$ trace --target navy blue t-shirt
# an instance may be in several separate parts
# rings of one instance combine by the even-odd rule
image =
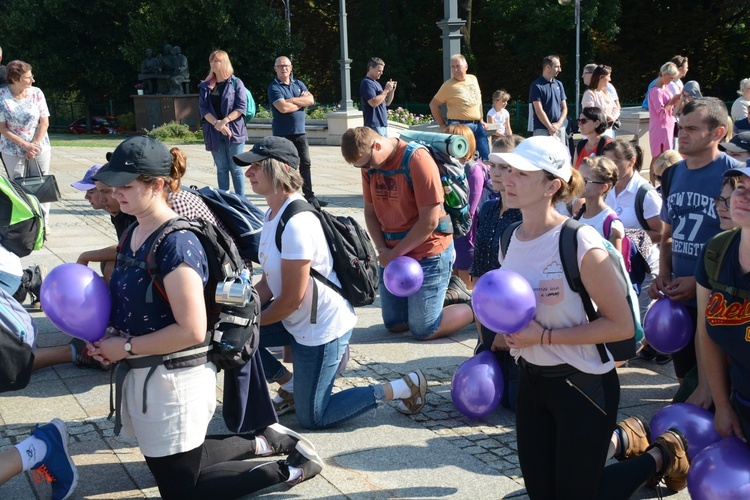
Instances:
[[[169,305],[163,298],[155,286],[152,290],[153,300],[150,304],[146,302],[146,296],[151,280],[146,270],[139,267],[118,262],[112,274],[109,285],[110,294],[112,299],[112,309],[110,317],[110,325],[128,335],[139,336],[159,330],[176,322]],[[208,276],[208,265],[205,252],[196,235],[189,231],[183,230],[174,232],[167,236],[158,250],[156,257],[162,276],[166,276],[184,262],[198,273],[205,287]],[[152,234],[142,246],[133,254],[130,249],[131,232],[123,246],[123,253],[138,260],[145,261],[147,253],[156,234]]]
[[[298,80],[291,79],[289,85],[281,82],[276,77],[269,86],[267,91],[269,104],[270,104],[273,117],[272,124],[272,132],[274,136],[281,136],[301,134],[305,134],[305,109],[300,109],[291,113],[282,113],[272,104],[281,99],[289,99],[295,97],[300,97],[302,93],[308,90],[304,83]]]
[[[722,152],[714,161],[699,169],[688,169],[684,160],[672,166],[675,170],[671,178],[668,197],[663,203],[660,219],[671,225],[672,237],[672,271],[675,277],[694,276],[698,257],[707,241],[721,231],[714,199],[720,195],[724,171],[737,166],[737,162]],[[691,305],[695,305],[694,300]]]
[[[380,83],[370,77],[366,77],[361,81],[360,88],[361,108],[363,112],[364,120],[364,125],[368,127],[387,127],[387,114],[385,101],[378,106],[374,108],[368,103],[369,100],[383,93],[383,89]]]
[[[746,399],[750,399],[750,301],[713,289],[708,282],[708,278],[704,264],[705,246],[701,251],[695,275],[698,284],[711,290],[709,301],[705,312],[707,332],[711,339],[726,353],[730,360],[730,378],[732,386]],[[726,253],[718,278],[720,283],[750,292],[750,273],[742,273],[739,258],[740,237],[736,237]]]
[[[542,77],[540,77],[530,85],[529,100],[530,103],[540,101],[543,109],[547,115],[550,122],[553,123],[558,121],[562,114],[562,102],[567,99],[562,83],[556,79],[549,81]],[[534,130],[542,129],[546,129],[546,127],[537,116],[532,107],[534,125],[533,126]]]

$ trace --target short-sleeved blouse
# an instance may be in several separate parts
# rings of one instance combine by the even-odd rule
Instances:
[[[31,141],[34,137],[41,118],[50,115],[43,92],[39,88],[33,87],[27,89],[25,98],[17,99],[12,96],[10,87],[0,88],[0,122],[5,122],[9,130],[26,141]],[[17,157],[25,157],[25,151],[4,136],[0,136],[0,152]],[[50,147],[49,136],[45,134],[40,144],[43,149]]]

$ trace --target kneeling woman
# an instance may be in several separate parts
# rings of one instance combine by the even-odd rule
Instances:
[[[506,255],[498,255],[503,269],[515,271],[525,277],[535,292],[537,304],[534,318],[526,328],[503,337],[520,366],[516,419],[519,462],[530,498],[629,498],[640,485],[658,475],[665,476],[670,489],[685,488],[688,463],[682,436],[671,430],[659,437],[649,450],[644,419],[631,417],[617,426],[614,455],[619,459],[636,458],[604,468],[615,425],[621,387],[611,357],[604,363],[596,344],[621,340],[634,335],[634,324],[626,301],[625,290],[615,286],[616,275],[601,238],[593,228],[584,226],[577,231],[577,260],[584,286],[598,307],[601,317],[589,323],[580,296],[569,288],[561,262],[559,240],[567,219],[554,209],[555,202],[566,202],[583,188],[582,174],[571,168],[568,152],[561,143],[550,137],[532,137],[521,143],[513,152],[493,155],[511,166],[504,175],[505,201],[509,207],[520,209],[523,222],[513,233]],[[498,338],[492,348],[500,347]]]
[[[307,428],[327,428],[357,416],[376,407],[379,401],[401,399],[400,412],[409,414],[416,413],[424,406],[427,387],[426,380],[419,370],[391,383],[353,388],[331,395],[338,368],[346,350],[357,319],[352,307],[341,295],[311,275],[313,269],[335,284],[340,285],[320,221],[315,214],[307,211],[294,214],[283,226],[280,241],[275,237],[283,215],[293,201],[305,199],[297,192],[303,181],[297,170],[299,158],[293,143],[285,138],[267,137],[255,144],[252,150],[234,157],[238,165],[249,166],[246,175],[254,192],[265,197],[269,207],[261,236],[259,252],[263,275],[256,287],[265,308],[261,316],[261,352],[267,379],[281,382],[293,396],[293,402],[300,425]],[[291,374],[264,348],[291,344],[295,376],[292,388],[290,382]]]
[[[257,435],[205,436],[216,406],[216,366],[210,362],[182,368],[166,369],[162,356],[196,346],[206,340],[207,322],[203,291],[208,275],[208,265],[204,250],[195,234],[185,231],[176,231],[167,236],[154,257],[159,263],[168,302],[154,290],[152,302],[145,299],[152,280],[136,262],[145,260],[152,241],[162,225],[177,216],[167,205],[168,186],[172,157],[164,144],[146,137],[135,137],[126,140],[112,153],[109,164],[98,172],[96,180],[113,187],[112,196],[118,200],[122,211],[136,217],[138,226],[125,235],[122,245],[125,258],[118,259],[109,284],[112,301],[111,326],[117,332],[89,346],[89,352],[98,360],[117,363],[118,378],[126,371],[117,392],[122,393],[117,419],[122,421],[123,435],[136,438],[164,499],[206,498],[235,498],[283,481],[295,484],[318,473],[323,465],[310,442],[277,424],[273,424]],[[262,464],[242,461],[247,458],[290,452],[288,460]]]

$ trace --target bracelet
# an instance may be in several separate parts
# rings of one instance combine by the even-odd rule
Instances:
[[[550,345],[551,347],[552,343],[551,339],[552,337],[552,329],[548,330],[548,345]]]
[[[540,345],[544,345],[544,336],[547,330],[543,328],[543,329],[540,340]]]

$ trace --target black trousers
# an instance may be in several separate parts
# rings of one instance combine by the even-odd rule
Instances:
[[[291,141],[297,150],[300,159],[299,170],[304,182],[302,189],[303,195],[308,201],[315,196],[312,188],[311,171],[311,159],[309,149],[309,145],[307,139],[306,134],[295,134],[291,135],[280,136]]]
[[[288,468],[276,461],[260,463],[242,461],[253,456],[255,452],[255,436],[249,435],[238,435],[208,436],[201,446],[189,451],[163,457],[145,457],[146,463],[154,476],[161,495],[165,500],[204,499],[231,499],[240,497],[287,480],[289,476]]]
[[[619,381],[615,369],[603,375],[592,375],[579,372],[570,376],[547,377],[535,372],[534,367],[522,364],[520,368],[517,413],[517,435],[519,460],[528,494],[533,499],[626,499],[656,473],[656,461],[647,454],[604,468],[611,437],[615,427],[620,392]],[[586,393],[594,402],[589,401],[578,389]],[[572,387],[565,379],[574,383],[578,388]]]

